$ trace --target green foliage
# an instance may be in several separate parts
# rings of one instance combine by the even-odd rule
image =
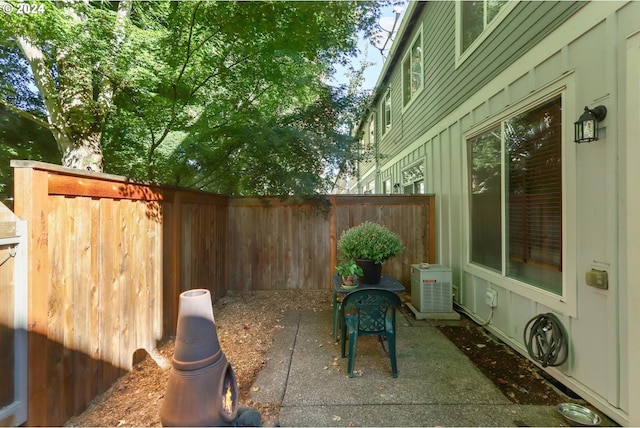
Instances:
[[[363,276],[363,271],[361,267],[356,264],[354,260],[350,259],[336,266],[336,273],[344,278],[349,275],[358,276]]]
[[[14,159],[22,159],[49,162],[54,162],[59,158],[53,137],[47,130],[34,125],[28,120],[0,106],[0,201],[5,202],[13,197],[13,172],[10,166],[10,161]]]
[[[381,224],[370,222],[364,222],[364,223],[344,231],[339,240],[337,246],[338,251],[343,259],[347,260],[352,259],[369,259],[380,264],[388,259],[399,255],[404,252],[404,246],[400,237]]]
[[[51,115],[51,105],[61,107],[60,126],[49,126],[52,132],[62,129],[62,135],[56,135],[59,147],[65,137],[80,145],[97,138],[104,157],[104,170],[138,179],[238,195],[286,195],[328,192],[339,173],[348,171],[360,158],[355,141],[349,136],[351,124],[366,104],[366,96],[351,88],[331,88],[325,83],[336,63],[344,63],[357,52],[357,31],[370,34],[385,2],[335,1],[311,2],[262,1],[258,2],[133,2],[125,15],[117,13],[123,2],[42,2],[45,13],[28,16],[9,15],[0,25],[0,47],[6,55],[0,65],[0,103]],[[36,86],[32,72],[17,44],[18,37],[27,37],[43,54],[46,67],[37,72],[51,77],[55,93],[43,94],[43,87]],[[48,94],[50,103],[42,102]]]

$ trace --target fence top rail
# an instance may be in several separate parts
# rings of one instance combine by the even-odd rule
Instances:
[[[43,162],[27,160],[11,160],[10,166],[16,169],[22,168],[49,172],[48,194],[73,196],[104,197],[132,199],[173,201],[178,191],[183,202],[190,203],[198,203],[227,204],[231,206],[243,206],[262,205],[272,207],[295,204],[302,206],[317,204],[319,198],[307,200],[296,198],[266,197],[231,197],[208,192],[174,186],[155,184],[132,180],[124,176],[83,170]],[[393,195],[332,194],[334,195],[324,195],[326,202],[333,200],[336,205],[362,204],[364,199],[369,203],[378,204],[413,204],[417,202],[435,198],[435,194]]]
[[[93,172],[36,161],[22,160],[11,160],[10,166],[16,169],[30,169],[48,172],[48,194],[71,196],[102,197],[121,199],[173,201],[176,194],[180,193],[181,200],[186,203],[193,202],[217,204],[225,204],[228,197],[217,194],[173,186],[155,184],[132,180],[127,177],[113,174]]]
[[[132,182],[126,177],[114,174],[102,173],[66,167],[59,165],[37,161],[27,160],[11,160],[9,165],[13,168],[23,168],[48,171],[48,172],[57,173],[61,175],[88,177],[93,177],[98,179],[125,182]],[[137,184],[145,184],[141,182]]]

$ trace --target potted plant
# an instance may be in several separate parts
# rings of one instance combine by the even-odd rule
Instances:
[[[343,259],[348,260],[354,260],[363,270],[363,277],[360,282],[364,284],[374,284],[379,283],[382,265],[387,259],[400,255],[404,252],[404,246],[400,237],[381,224],[370,222],[364,222],[364,223],[346,230],[342,234],[337,245],[338,251]]]
[[[356,264],[354,260],[350,259],[345,261],[336,267],[336,273],[341,276],[343,281],[343,285],[348,286],[356,286],[357,277],[363,275],[362,268]]]

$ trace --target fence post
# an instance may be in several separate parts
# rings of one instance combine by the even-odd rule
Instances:
[[[28,388],[29,394],[27,418],[26,425],[32,426],[39,425],[48,425],[49,395],[47,389],[47,362],[49,357],[48,330],[48,303],[50,279],[49,274],[48,235],[48,173],[28,165],[24,166],[12,163],[14,170],[14,195],[28,195],[30,196],[16,198],[14,209],[17,216],[24,219],[34,219],[27,223],[27,237],[29,244],[29,248],[27,264],[29,273],[28,280],[28,347],[31,352],[28,353]]]
[[[177,320],[179,296],[181,292],[182,268],[182,198],[180,190],[169,190],[164,193],[165,197],[171,194],[171,197],[166,197],[163,206],[163,210],[171,210],[168,222],[164,222],[163,242],[165,257],[165,267],[166,271],[164,277],[164,321],[163,329],[165,334],[175,334]]]
[[[331,213],[330,214],[330,223],[329,227],[330,235],[329,239],[330,247],[330,251],[329,282],[328,287],[332,287],[331,283],[331,279],[334,273],[334,267],[338,264],[337,257],[337,241],[338,237],[336,235],[337,231],[336,218],[336,212],[337,208],[336,203],[336,196],[331,196],[329,197]]]

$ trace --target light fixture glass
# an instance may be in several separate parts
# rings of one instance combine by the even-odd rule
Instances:
[[[575,126],[575,143],[581,143],[590,142],[598,140],[598,123],[606,117],[607,111],[606,107],[601,105],[591,110],[585,105],[584,112],[574,124]]]

